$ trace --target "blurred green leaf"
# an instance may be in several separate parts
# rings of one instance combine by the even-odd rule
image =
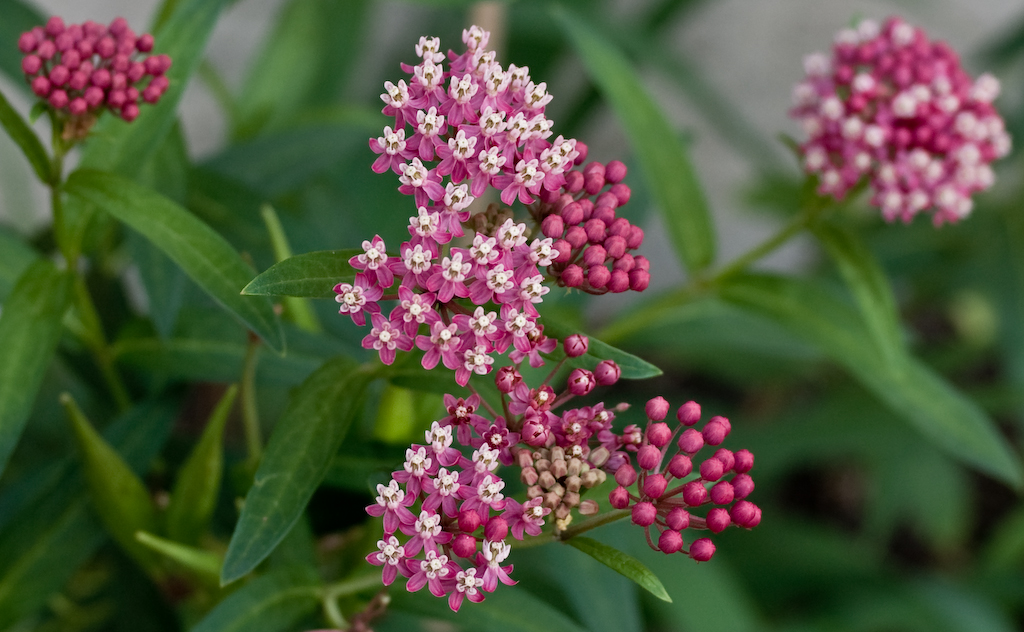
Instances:
[[[224,464],[223,445],[223,432],[238,393],[238,385],[231,385],[212,413],[200,438],[188,459],[179,471],[170,499],[166,515],[167,534],[174,540],[188,544],[196,543],[207,527],[215,507],[222,477]],[[219,563],[216,572],[219,577]]]
[[[135,538],[138,542],[149,549],[173,561],[200,579],[209,586],[215,587],[219,586],[219,577],[222,560],[218,555],[212,552],[199,549],[157,536],[144,531],[136,531]]]
[[[24,74],[21,68],[21,63],[23,56],[17,46],[17,42],[20,34],[36,26],[43,26],[47,18],[31,4],[17,0],[0,0],[0,16],[4,16],[0,23],[0,71],[6,74],[9,79],[29,94],[28,82],[24,81]]]
[[[38,488],[35,495],[9,525],[0,530],[0,629],[7,629],[16,621],[42,608],[51,597],[65,586],[81,564],[87,560],[105,539],[105,532],[90,509],[87,488],[77,458],[69,458],[59,462],[60,473]],[[104,438],[112,444],[136,473],[144,470],[164,445],[177,412],[177,408],[165,402],[150,401],[136,406],[113,422],[104,432]]]
[[[934,618],[936,629],[945,630],[949,632],[973,632],[981,630],[988,632],[1013,632],[1020,629],[1002,609],[999,605],[985,595],[976,594],[972,591],[949,581],[935,578],[926,578],[913,583],[911,589],[926,607],[930,609]]]
[[[39,254],[30,246],[15,235],[0,226],[0,303],[6,300],[18,280],[29,266],[39,258]]]
[[[607,344],[596,338],[585,334],[557,320],[546,320],[544,324],[544,334],[558,339],[560,344],[551,355],[556,358],[560,359],[564,357],[564,350],[561,344],[567,336],[579,333],[588,337],[588,351],[585,355],[567,360],[568,366],[592,369],[601,360],[613,360],[621,368],[621,378],[638,380],[662,375],[661,369],[632,354]]]
[[[274,572],[257,578],[243,586],[221,602],[194,627],[190,632],[283,632],[291,629],[301,620],[316,610],[320,602],[318,592],[321,584],[313,568],[298,567]]]
[[[0,123],[14,141],[20,148],[41,182],[46,183],[52,179],[50,159],[42,143],[36,134],[28,124],[11,105],[4,95],[0,91]]]
[[[672,603],[671,599],[660,580],[645,566],[635,558],[612,547],[587,537],[578,536],[569,539],[567,543],[636,583],[659,599]]]
[[[777,276],[751,274],[730,279],[723,284],[719,294],[725,300],[776,321],[794,333],[813,343],[858,379],[882,401],[912,424],[918,431],[952,455],[991,475],[1016,487],[1021,486],[1023,477],[1020,462],[994,424],[977,405],[959,393],[940,376],[912,357],[905,357],[902,371],[894,371],[876,350],[863,342],[871,336],[856,311],[810,282]]]
[[[387,443],[399,443],[415,435],[414,431],[417,424],[417,420],[415,412],[415,395],[414,391],[390,384],[386,384],[378,400],[377,418],[373,426],[375,438]]]
[[[103,117],[94,128],[79,165],[83,167],[111,171],[130,176],[136,175],[147,163],[150,156],[160,148],[165,137],[172,129],[176,121],[178,105],[193,73],[201,62],[208,39],[218,19],[225,0],[183,0],[176,4],[172,13],[154,34],[155,44],[153,54],[168,54],[174,62],[166,74],[171,83],[157,104],[142,106],[139,118],[129,124],[115,115]]]
[[[71,175],[66,184],[67,192],[101,208],[140,233],[160,248],[212,297],[247,325],[274,349],[280,352],[284,349],[283,333],[270,301],[266,299],[242,297],[239,292],[253,276],[253,271],[224,238],[185,209],[151,190],[120,176],[92,170],[80,169]]]
[[[1024,504],[1018,504],[1015,509],[997,523],[993,534],[986,543],[981,556],[983,566],[988,572],[1008,570],[1019,567],[1024,560]]]
[[[362,250],[351,249],[314,252],[294,256],[278,263],[254,278],[241,292],[246,295],[285,296],[316,298],[332,298],[336,296],[333,288],[340,282],[349,281],[355,277],[355,271],[348,262],[351,257],[362,254]]]
[[[40,259],[28,266],[5,301],[0,319],[0,392],[0,474],[4,470],[10,456],[18,442],[44,375],[56,348],[61,333],[61,320],[71,301],[72,287],[70,275],[60,271],[48,260]]]
[[[374,376],[367,369],[358,367],[352,360],[342,357],[328,362],[307,379],[293,394],[287,410],[274,428],[227,551],[221,577],[222,583],[227,584],[246,575],[271,553],[300,517],[307,503],[329,468],[354,418],[361,411],[363,391]]]
[[[684,266],[691,271],[706,268],[714,259],[715,237],[709,209],[695,172],[685,149],[677,139],[668,120],[641,83],[636,72],[621,53],[585,19],[556,5],[551,13],[572,41],[591,78],[598,86],[618,115],[650,184],[655,198],[662,212],[668,232]]]
[[[274,252],[275,262],[280,263],[292,257],[293,255],[288,239],[280,220],[272,206],[265,204],[260,211],[267,228]],[[323,331],[308,301],[298,297],[284,297],[285,314],[302,329],[314,333]]]
[[[61,399],[72,427],[81,458],[92,505],[110,535],[125,551],[145,569],[151,571],[156,568],[156,558],[148,548],[141,546],[134,536],[137,531],[155,532],[157,528],[157,516],[153,502],[145,485],[116,451],[91,425],[70,395],[64,394]]]

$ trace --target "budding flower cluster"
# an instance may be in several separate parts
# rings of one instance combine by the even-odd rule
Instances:
[[[34,93],[55,111],[79,120],[95,117],[104,107],[128,122],[138,117],[140,102],[157,103],[170,84],[165,74],[172,64],[168,55],[147,55],[154,47],[154,38],[148,34],[137,36],[122,18],[116,18],[107,27],[92,21],[66,26],[61,18],[55,16],[50,18],[44,27],[36,27],[22,34],[17,43],[23,55],[22,69]]]
[[[522,449],[517,452],[518,465],[522,468],[520,476],[522,482],[528,486],[527,498],[541,498],[541,505],[554,513],[556,529],[564,530],[571,520],[571,511],[578,508],[580,515],[591,515],[599,511],[598,501],[591,499],[582,500],[580,493],[602,483],[607,479],[606,473],[599,468],[608,456],[608,450],[599,449],[580,456],[567,456],[564,448],[556,445],[549,448],[541,448],[534,450]]]
[[[801,145],[805,170],[820,177],[819,192],[840,199],[861,180],[867,178],[872,190],[871,203],[880,208],[886,220],[910,221],[918,213],[931,211],[934,223],[955,222],[969,214],[973,205],[971,196],[990,187],[995,182],[990,163],[1008,153],[1011,145],[1003,120],[991,104],[999,93],[999,82],[987,73],[973,81],[961,66],[959,56],[943,41],[930,41],[925,33],[894,16],[881,25],[867,19],[855,29],[845,29],[837,35],[831,57],[817,52],[804,60],[806,78],[795,87],[793,117],[800,121],[809,138]]]
[[[644,528],[649,545],[668,554],[682,552],[699,562],[711,559],[716,547],[709,538],[695,539],[686,550],[681,531],[688,528],[707,529],[716,534],[731,525],[751,529],[761,521],[761,509],[745,499],[754,489],[753,480],[748,473],[753,466],[753,454],[746,450],[732,451],[721,447],[694,468],[696,454],[706,447],[721,445],[731,430],[731,423],[722,416],[712,417],[700,431],[695,428],[701,417],[701,406],[691,401],[680,407],[676,416],[678,423],[674,428],[663,421],[669,412],[669,404],[664,398],[656,397],[648,402],[645,411],[649,420],[647,428],[635,446],[636,467],[630,462],[624,462],[613,472],[618,485],[609,495],[610,504],[617,509],[630,508],[633,523]],[[692,510],[707,504],[715,505],[702,517],[694,514]],[[659,532],[656,545],[651,533],[652,526]],[[635,484],[636,494],[628,491]],[[668,454],[673,447],[677,448],[674,454]],[[727,481],[726,474],[735,473]],[[671,489],[673,481],[679,484]]]

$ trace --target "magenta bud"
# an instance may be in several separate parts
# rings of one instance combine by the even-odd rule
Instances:
[[[126,91],[126,97],[129,103],[137,103],[139,96],[139,92],[137,88],[133,87],[129,87]]]
[[[707,538],[699,538],[690,545],[689,556],[697,562],[705,562],[710,560],[713,556],[716,548],[713,542]]]
[[[578,193],[583,189],[584,183],[584,177],[582,173],[574,170],[565,174],[565,184],[563,188],[567,193],[574,194]],[[577,150],[579,146],[579,142],[577,142]]]
[[[51,83],[45,76],[38,76],[33,79],[30,85],[33,93],[42,98],[45,98],[49,96],[51,89]]]
[[[715,452],[713,456],[717,459],[722,462],[725,473],[733,469],[735,462],[735,456],[731,451],[724,448],[721,448]]]
[[[584,282],[584,274],[582,268],[576,264],[570,264],[565,269],[560,276],[561,283],[566,287],[579,287]]]
[[[125,121],[130,122],[136,119],[140,113],[138,105],[134,103],[126,103],[121,110],[121,116]]]
[[[605,249],[599,245],[591,245],[583,251],[583,261],[589,266],[598,266],[604,263],[607,255]]]
[[[613,269],[607,286],[608,290],[614,293],[621,293],[630,289],[629,276],[627,272],[617,269]]]
[[[541,227],[542,232],[545,236],[553,239],[560,238],[563,234],[565,228],[563,218],[556,214],[550,214],[543,221]]]
[[[646,477],[643,486],[643,493],[648,497],[654,499],[658,499],[665,493],[668,483],[664,476],[660,474],[654,474]]]
[[[658,467],[662,457],[660,449],[652,445],[641,446],[637,454],[637,464],[641,469],[650,471]]]
[[[73,36],[68,32],[66,31],[61,33],[54,38],[54,43],[58,51],[63,52],[73,48],[75,41]]]
[[[642,255],[638,255],[634,257],[635,270],[636,269],[650,272],[649,271],[650,267],[650,263],[648,259]]]
[[[617,259],[623,256],[626,252],[626,242],[623,237],[614,235],[607,238],[604,242],[604,246],[607,251],[609,257]]]
[[[554,258],[554,262],[559,263],[568,263],[572,257],[572,247],[565,239],[558,239],[552,243],[552,248],[558,252],[558,256]]]
[[[643,527],[647,527],[655,523],[657,515],[657,509],[652,503],[644,501],[636,504],[632,507],[631,519],[634,524]]]
[[[747,501],[740,501],[733,506],[730,514],[734,523],[741,527],[749,529],[755,527],[760,523],[762,514],[760,508],[754,504]]]
[[[501,368],[496,372],[495,383],[499,391],[506,394],[511,393],[522,380],[522,376],[514,366],[507,366]]]
[[[40,43],[36,50],[36,54],[43,60],[50,60],[57,52],[54,42],[46,40]]]
[[[68,81],[71,74],[67,67],[62,65],[58,65],[51,70],[48,77],[50,80],[52,85],[57,86],[64,86]]]
[[[587,234],[584,228],[579,226],[570,226],[565,234],[565,240],[574,248],[579,248],[587,243]]]
[[[85,90],[84,97],[90,107],[98,107],[103,101],[105,96],[104,92],[100,87],[92,86]]]
[[[62,109],[68,106],[69,100],[67,93],[63,90],[58,89],[51,92],[49,96],[49,102],[52,107],[56,109]]]
[[[587,238],[590,243],[597,244],[603,243],[606,236],[606,227],[605,222],[597,218],[592,218],[587,220],[584,227]]]
[[[629,506],[630,499],[628,491],[624,486],[617,487],[609,493],[609,501],[611,506],[616,509],[623,509]]]
[[[710,458],[701,463],[700,468],[701,477],[705,480],[710,481],[716,481],[720,479],[724,472],[724,468],[721,461],[714,458]]]
[[[523,441],[532,446],[537,447],[542,447],[546,444],[550,436],[550,428],[542,423],[539,418],[534,418],[526,421],[523,425],[521,433]]]
[[[681,451],[688,454],[693,454],[699,451],[704,445],[704,439],[700,432],[693,428],[689,428],[681,434],[677,444]]]
[[[598,384],[604,386],[609,386],[615,384],[619,379],[621,375],[621,370],[615,362],[611,360],[603,360],[596,365],[594,371],[595,377]]]
[[[668,425],[662,422],[654,423],[648,428],[647,435],[649,443],[658,448],[662,448],[670,443],[672,436],[672,432]]]
[[[646,417],[652,421],[659,422],[665,419],[670,408],[669,402],[663,396],[657,396],[647,401],[645,408]],[[667,439],[664,443],[655,444],[662,448],[668,441]],[[667,431],[669,426],[662,424]]]
[[[686,426],[693,426],[700,420],[701,414],[701,409],[700,405],[693,401],[689,401],[678,408],[676,416],[680,423]]]
[[[593,389],[595,385],[594,375],[590,370],[576,368],[570,374],[568,380],[568,389],[571,394],[578,396],[583,396],[589,394]]]
[[[108,59],[115,55],[117,48],[115,41],[111,37],[107,36],[99,40],[94,47],[96,53],[103,59]]]
[[[610,280],[611,276],[611,272],[603,265],[593,265],[587,268],[587,279],[590,285],[596,289],[601,289],[605,287]]]
[[[509,529],[506,521],[500,517],[494,517],[487,522],[484,533],[487,540],[494,542],[503,540],[507,537]]]
[[[71,115],[76,116],[84,114],[88,109],[88,103],[83,97],[79,97],[72,100],[69,105],[69,111]]]
[[[679,531],[669,529],[663,531],[659,537],[658,543],[658,547],[663,553],[670,554],[675,553],[681,550],[683,546],[683,539]]]
[[[77,50],[69,50],[62,54],[61,64],[71,70],[79,68],[81,64],[81,57]]]
[[[703,429],[702,433],[705,443],[712,446],[721,444],[728,434],[728,430],[726,426],[720,422],[712,420]]]
[[[590,174],[584,174],[584,189],[588,195],[593,195],[599,192],[606,184],[603,174],[592,173]]]
[[[65,31],[66,27],[62,19],[58,16],[51,16],[48,20],[44,28],[46,34],[52,37],[55,37]]]
[[[754,483],[751,477],[747,474],[737,474],[731,481],[734,491],[734,499],[741,499],[746,497],[754,490]]]
[[[573,201],[565,206],[560,212],[560,215],[566,224],[571,225],[577,225],[583,221],[583,209],[579,202]]]
[[[592,201],[588,198],[584,198],[578,202],[583,213],[582,222],[588,221],[591,217],[594,210],[594,205]]]
[[[733,468],[737,473],[744,473],[749,471],[752,469],[754,462],[754,455],[749,451],[745,449],[740,450],[735,452],[734,455],[735,460]]]
[[[143,91],[142,96],[144,100],[148,103],[154,104],[158,102],[162,94],[161,90],[154,86],[150,85],[145,89]]]
[[[101,68],[93,72],[91,78],[91,83],[95,86],[102,88],[110,87],[111,81],[111,74],[107,69]]]
[[[688,511],[682,507],[676,507],[667,514],[666,523],[669,528],[677,531],[681,531],[689,527],[690,519],[690,515]]]
[[[710,489],[710,498],[713,503],[721,505],[728,504],[734,500],[734,490],[732,484],[727,481],[719,481]]]
[[[630,287],[633,291],[642,292],[648,288],[650,281],[650,273],[644,270],[634,269],[629,272],[629,279]]]
[[[709,529],[713,533],[719,533],[731,524],[731,518],[729,512],[725,508],[717,507],[710,510],[706,518],[706,522]]]
[[[147,53],[151,51],[154,45],[154,37],[150,34],[144,34],[136,40],[135,47],[140,52]]]
[[[624,238],[627,237],[631,228],[631,225],[627,219],[620,217],[613,220],[608,226],[608,234],[611,236],[620,236]]]
[[[82,40],[76,45],[76,49],[79,53],[81,57],[87,60],[94,54],[94,46],[92,40]]]
[[[629,186],[622,183],[613,185],[609,190],[609,193],[613,194],[618,200],[618,206],[623,206],[627,204],[631,197],[631,190]]]
[[[125,90],[128,86],[128,79],[126,75],[122,72],[114,72],[111,77],[111,88],[114,90]]]
[[[474,555],[477,551],[477,539],[466,533],[456,535],[452,542],[452,550],[455,555],[464,558],[468,558]]]
[[[43,62],[37,55],[29,55],[23,58],[21,66],[24,73],[28,75],[34,75],[42,68]]]
[[[724,425],[727,433],[731,432],[731,422],[724,416],[717,415],[709,419],[709,423],[720,423]]]
[[[634,225],[630,229],[628,235],[626,235],[627,245],[628,249],[634,249],[638,248],[642,245],[644,237],[644,230],[638,226]]]
[[[573,358],[581,356],[587,353],[589,342],[588,337],[581,334],[572,334],[563,341],[563,348],[567,357]]]
[[[126,72],[127,77],[132,83],[137,82],[145,76],[145,66],[140,62],[132,62]]]
[[[606,227],[611,225],[616,219],[614,207],[605,204],[601,204],[600,201],[596,204],[590,218],[599,219],[605,223]]]
[[[458,517],[458,525],[460,530],[466,533],[471,533],[476,531],[480,526],[482,522],[481,518],[475,510],[461,511]]]
[[[694,480],[687,483],[683,486],[683,499],[686,504],[692,507],[698,506],[704,503],[707,499],[707,491],[701,480]]]
[[[116,17],[110,24],[108,28],[109,31],[116,36],[120,36],[124,34],[129,30],[127,22],[123,17]]]
[[[625,164],[617,160],[612,160],[605,165],[605,179],[613,184],[621,182],[625,177],[627,173],[627,168]]]
[[[689,475],[692,471],[692,460],[688,456],[681,454],[677,454],[670,459],[668,470],[673,477],[679,478],[683,478]]]
[[[628,487],[635,483],[638,477],[635,469],[627,462],[617,468],[614,475],[615,480],[621,487]]]
[[[38,44],[38,41],[35,36],[31,31],[20,34],[18,41],[18,47],[21,52],[25,54],[33,52],[36,48]]]
[[[125,105],[127,98],[125,92],[121,90],[113,90],[108,93],[106,103],[114,109],[119,109]]]
[[[577,140],[575,148],[578,154],[573,163],[578,166],[584,163],[588,155],[589,149],[587,145],[584,142]]]

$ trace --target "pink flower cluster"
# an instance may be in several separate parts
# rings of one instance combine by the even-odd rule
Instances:
[[[128,122],[138,117],[140,101],[156,104],[170,83],[164,73],[171,67],[171,59],[166,55],[148,56],[154,45],[154,38],[148,34],[137,36],[122,18],[115,18],[108,27],[91,21],[66,27],[61,17],[50,17],[45,27],[36,27],[22,34],[17,43],[23,54],[22,67],[34,93],[55,110],[77,118],[96,114],[105,107]]]
[[[645,411],[649,421],[646,429],[634,443],[639,474],[631,462],[624,463],[613,472],[618,485],[609,495],[610,504],[617,509],[631,508],[632,522],[644,528],[650,546],[667,554],[683,552],[698,561],[708,561],[715,552],[715,546],[709,538],[696,539],[686,551],[681,531],[690,528],[706,529],[718,534],[731,524],[750,529],[761,522],[761,509],[745,499],[755,488],[748,471],[753,467],[754,455],[747,450],[731,451],[722,447],[700,463],[694,479],[694,456],[706,446],[719,446],[731,431],[731,424],[725,417],[713,416],[699,432],[695,427],[701,417],[701,407],[693,400],[684,404],[677,411],[678,426],[674,429],[664,422],[670,407],[665,398],[657,397],[648,402]],[[715,505],[702,517],[693,514],[690,510],[709,503]],[[661,532],[655,544],[650,532],[652,526]],[[668,456],[674,440],[678,451]],[[628,488],[635,484],[637,493],[631,493]],[[681,484],[670,489],[673,479]],[[724,478],[729,472],[735,473],[728,481]],[[639,428],[633,430],[639,436]]]
[[[806,78],[795,87],[793,117],[799,119],[809,139],[801,145],[806,171],[820,177],[819,192],[840,198],[865,177],[873,190],[871,203],[880,208],[887,222],[898,218],[908,223],[918,212],[932,211],[934,223],[955,222],[971,213],[973,193],[989,188],[995,179],[989,163],[1009,152],[1011,143],[1003,121],[991,103],[999,94],[999,82],[987,73],[973,81],[961,66],[958,54],[942,41],[930,41],[925,33],[894,16],[881,25],[867,19],[856,28],[839,31],[830,57],[817,52],[804,60]]]

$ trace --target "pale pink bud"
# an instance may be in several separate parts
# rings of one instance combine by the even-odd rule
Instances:
[[[612,160],[605,165],[604,176],[607,181],[613,183],[619,183],[625,178],[627,171],[626,165],[620,161],[616,160]]]
[[[614,478],[619,485],[627,488],[637,481],[637,471],[629,464],[627,463],[620,466],[615,472]]]
[[[563,341],[563,348],[567,357],[573,358],[581,356],[587,353],[589,342],[588,337],[581,334],[572,334]]]
[[[636,504],[632,507],[631,518],[632,522],[637,525],[643,527],[647,527],[655,523],[657,515],[657,510],[652,503],[644,501]]]

